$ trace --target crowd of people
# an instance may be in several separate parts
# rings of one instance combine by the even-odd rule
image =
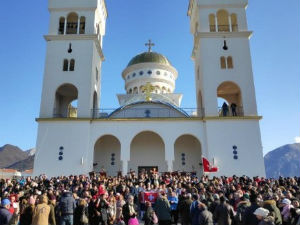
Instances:
[[[97,175],[93,172],[88,176],[65,176],[49,178],[43,175],[34,178],[10,179],[0,181],[0,189],[1,204],[0,213],[0,225],[18,224],[23,225],[126,225],[137,225],[141,223],[148,225],[158,224],[163,225],[177,224],[190,225],[300,225],[300,178],[286,178],[272,179],[241,177],[212,177],[204,176],[198,179],[195,174],[165,173],[159,175],[156,171],[150,173],[142,172],[138,175],[132,172],[126,176],[109,177]]]

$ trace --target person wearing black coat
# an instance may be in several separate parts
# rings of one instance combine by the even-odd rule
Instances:
[[[260,207],[257,203],[257,195],[255,193],[251,193],[250,198],[251,205],[246,209],[245,214],[244,221],[246,225],[256,225],[260,222],[254,214],[255,210]]]
[[[221,197],[220,198],[220,205],[219,205],[215,208],[214,215],[214,221],[219,225],[231,225],[232,223],[232,219],[234,215],[234,211],[232,207],[226,201],[225,197],[223,196]]]
[[[108,215],[107,211],[109,203],[107,202],[105,198],[106,194],[102,194],[98,200],[97,201],[95,206],[96,208],[96,224],[107,225],[108,223]]]
[[[78,206],[75,208],[74,213],[74,225],[86,225],[89,223],[83,223],[81,220],[81,219],[83,215],[84,214],[88,219],[88,210],[86,201],[84,199],[80,199],[79,202]]]

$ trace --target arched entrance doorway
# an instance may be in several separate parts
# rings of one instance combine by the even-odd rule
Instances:
[[[157,167],[159,172],[163,172],[167,171],[167,164],[165,158],[165,146],[163,141],[161,137],[157,134],[153,132],[149,131],[145,131],[136,135],[133,139],[131,143],[130,150],[130,160],[128,164],[128,168],[138,172],[138,169],[146,168],[150,168]]]
[[[97,140],[94,147],[94,153],[93,170],[96,172],[100,172],[103,168],[107,173],[107,175],[112,176],[116,176],[119,170],[120,172],[121,168],[121,164],[120,160],[121,146],[120,141],[115,137],[111,135],[104,135]]]
[[[174,171],[197,172],[197,175],[200,176],[203,174],[202,161],[202,152],[201,145],[198,139],[191,135],[186,134],[181,136],[176,139],[174,146],[174,151],[175,159],[173,163],[173,169]]]

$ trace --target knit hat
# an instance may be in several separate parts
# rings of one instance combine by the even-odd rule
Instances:
[[[269,212],[270,211],[264,208],[260,207],[261,208],[257,208],[254,213],[254,215],[262,216],[264,218],[268,216]]]
[[[282,203],[285,204],[290,205],[291,203],[292,202],[288,199],[286,198],[282,200]]]
[[[3,199],[1,202],[2,207],[3,206],[10,205],[11,203],[9,199]]]

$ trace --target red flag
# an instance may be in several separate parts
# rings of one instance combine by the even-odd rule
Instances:
[[[158,193],[156,192],[144,192],[144,202],[148,201],[152,203],[156,203],[155,202],[158,196]]]
[[[203,164],[203,168],[204,172],[218,172],[218,168],[217,167],[213,167],[211,166],[209,161],[204,157],[202,157]]]

